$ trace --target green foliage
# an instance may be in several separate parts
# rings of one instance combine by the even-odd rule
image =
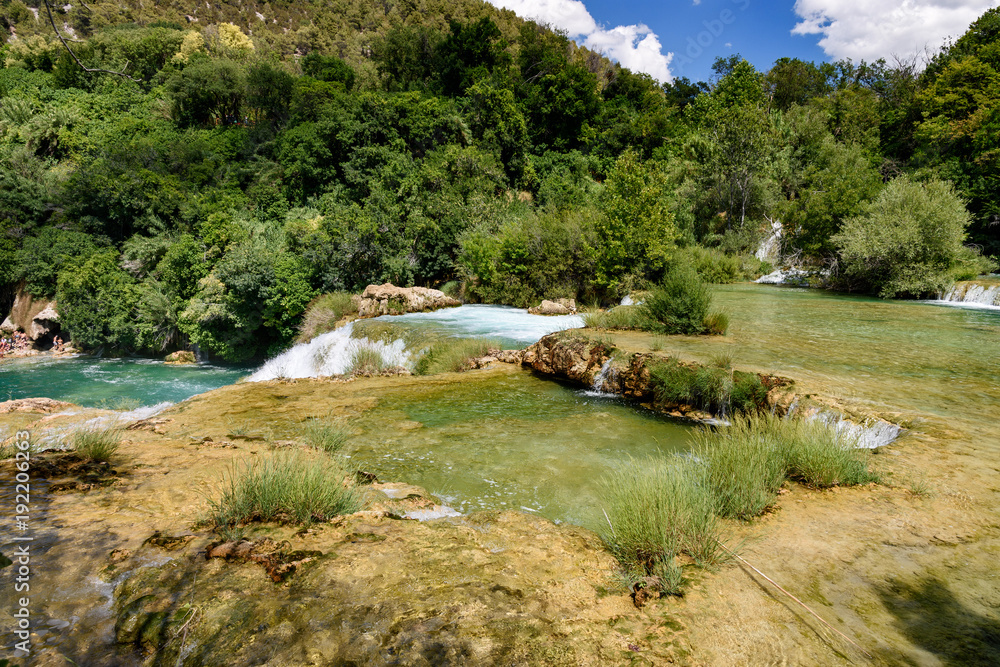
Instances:
[[[650,291],[642,307],[643,313],[650,322],[650,329],[659,333],[670,334],[699,334],[705,331],[705,320],[709,313],[712,298],[710,288],[702,281],[693,267],[685,262],[674,262],[668,269],[661,283]]]
[[[65,230],[53,227],[46,227],[38,231],[37,235],[26,238],[16,256],[17,268],[17,279],[24,279],[27,292],[37,297],[50,297],[55,295],[57,279],[61,270],[78,258],[85,258],[97,250],[92,237],[81,232]]]
[[[620,305],[609,309],[587,312],[583,314],[583,319],[586,326],[592,328],[598,328],[618,330],[650,330],[652,326],[641,306],[633,305]]]
[[[387,364],[384,359],[379,349],[366,346],[358,346],[352,350],[349,360],[349,364],[344,375],[377,375],[387,368]]]
[[[337,516],[354,512],[362,507],[361,495],[353,488],[345,486],[346,472],[328,457],[317,458],[295,453],[236,464],[223,479],[220,498],[209,500],[211,511],[211,520],[217,528],[234,527],[254,522],[292,522],[309,524],[314,521],[326,521]]]
[[[240,66],[233,61],[202,58],[197,58],[181,70],[172,74],[165,84],[165,88],[171,99],[173,118],[184,127],[214,124],[221,125],[233,125],[242,122],[241,112],[246,92],[246,75]]]
[[[71,439],[73,450],[86,459],[97,462],[110,462],[116,455],[120,447],[123,435],[121,428],[113,426],[102,428],[82,428],[73,432]]]
[[[632,580],[656,576],[654,587],[667,594],[679,594],[683,580],[677,576],[677,557],[684,553],[700,565],[712,564],[719,557],[722,528],[715,514],[715,502],[704,465],[692,459],[675,456],[630,461],[601,479],[601,497],[608,524],[600,529],[602,538]]]
[[[440,89],[444,94],[454,96],[461,95],[469,88],[479,81],[490,77],[495,71],[505,69],[512,60],[506,52],[506,44],[498,27],[489,17],[483,17],[476,23],[466,24],[453,20],[449,23],[451,32],[435,49],[436,71]]]
[[[687,365],[674,358],[650,366],[650,380],[657,402],[672,405],[686,405],[715,414],[722,415],[763,410],[767,408],[767,390],[758,374],[734,371],[727,359],[718,359],[707,365]]]
[[[356,79],[356,75],[353,69],[346,62],[334,56],[325,56],[313,51],[308,54],[302,59],[301,64],[304,74],[316,80],[333,83],[339,83],[343,85],[344,90],[349,91],[353,89]]]
[[[139,291],[134,279],[118,266],[118,253],[113,250],[101,250],[66,264],[59,273],[56,296],[59,305],[60,321],[63,328],[68,330],[74,342],[84,348],[96,348],[106,345],[115,350],[128,351],[134,350],[137,345],[134,323]]]
[[[610,171],[601,200],[604,215],[598,222],[597,232],[600,245],[597,280],[614,291],[627,282],[624,277],[630,274],[645,277],[658,273],[670,257],[676,232],[668,204],[668,189],[665,177],[654,165],[641,163],[635,151],[628,151],[620,156]]]
[[[959,264],[969,217],[963,202],[950,184],[936,179],[922,184],[906,178],[898,178],[888,184],[878,197],[866,206],[862,214],[845,221],[841,232],[832,239],[839,249],[843,262],[845,276],[853,284],[886,298],[901,296],[919,297],[938,293],[951,282],[951,271]]]

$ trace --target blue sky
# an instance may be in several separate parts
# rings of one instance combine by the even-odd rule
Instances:
[[[999,0],[635,0],[487,0],[497,6],[506,7],[527,18],[533,18],[566,30],[577,42],[603,53],[636,71],[645,71],[661,81],[683,76],[695,81],[709,79],[714,59],[739,53],[761,70],[767,70],[776,59],[785,56],[820,62],[849,58],[858,61],[883,57],[920,58],[936,52],[946,37],[963,35],[969,24],[989,8],[1000,6]]]

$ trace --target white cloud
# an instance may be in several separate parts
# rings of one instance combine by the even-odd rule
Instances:
[[[663,82],[673,81],[669,69],[672,53],[663,54],[658,36],[645,25],[618,26],[608,29],[599,26],[581,0],[487,0],[495,6],[512,10],[521,17],[538,21],[566,31],[569,36],[590,49],[605,54],[631,70],[646,73]]]
[[[854,61],[920,55],[927,49],[935,53],[947,37],[957,38],[966,31],[970,23],[988,9],[1000,5],[1000,0],[797,0],[793,10],[802,19],[791,32],[800,35],[823,35],[818,44],[828,55],[836,59],[850,58]]]

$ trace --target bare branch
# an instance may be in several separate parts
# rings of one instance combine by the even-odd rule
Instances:
[[[51,26],[64,47],[81,69],[89,73],[105,73],[115,75],[129,80],[135,83],[142,83],[142,79],[137,79],[125,73],[124,69],[127,69],[129,63],[127,60],[123,71],[116,71],[99,68],[89,68],[82,63],[70,47],[66,40],[60,32],[55,23],[49,0],[43,0]]]

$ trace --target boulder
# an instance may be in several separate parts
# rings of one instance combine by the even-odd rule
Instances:
[[[26,330],[26,334],[32,341],[36,341],[45,336],[53,334],[59,331],[60,327],[58,320],[59,318],[58,314],[54,308],[56,302],[50,302],[44,309],[33,317],[29,326]]]
[[[576,305],[574,299],[558,299],[557,301],[543,300],[539,306],[529,308],[528,312],[532,314],[545,315],[566,315],[576,313]]]
[[[74,407],[72,403],[65,402],[47,398],[25,398],[0,402],[0,414],[19,412],[50,414],[57,411],[62,411]]]
[[[429,288],[419,287],[402,288],[388,283],[381,285],[369,285],[360,296],[353,297],[358,308],[359,318],[376,317],[382,315],[398,315],[413,312],[433,311],[441,308],[461,306],[461,302],[446,295],[441,291]]]
[[[197,361],[195,355],[192,351],[180,350],[166,356],[165,362],[169,364],[195,364]]]
[[[8,315],[3,321],[0,325],[0,332],[7,334],[10,334],[16,331],[16,328]]]

